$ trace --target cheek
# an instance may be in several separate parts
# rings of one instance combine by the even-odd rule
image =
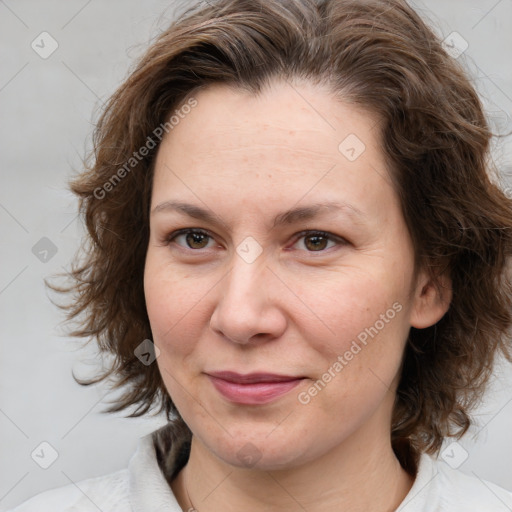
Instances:
[[[167,265],[153,266],[151,260],[147,260],[144,284],[147,310],[153,337],[153,342],[160,352],[156,362],[166,388],[173,401],[180,411],[186,408],[190,397],[184,390],[190,388],[189,377],[195,374],[194,350],[204,328],[206,311],[204,298],[208,290],[204,285],[204,280],[191,279],[188,275],[179,273],[174,269],[170,269]]]
[[[308,332],[307,337],[314,346],[316,350],[332,357],[349,350],[352,341],[358,339],[362,342],[369,336],[368,332],[375,333],[375,327],[380,335],[396,334],[402,331],[398,325],[403,322],[405,315],[396,310],[403,310],[405,300],[404,287],[395,285],[396,280],[386,279],[382,276],[352,268],[319,282],[309,283],[297,279],[295,285],[298,295],[301,299],[301,314],[296,311],[296,318],[303,331]],[[393,308],[394,303],[400,304]]]
[[[148,257],[144,279],[146,305],[155,344],[161,349],[162,355],[170,353],[181,353],[189,351],[193,348],[193,341],[198,339],[198,331],[204,327],[205,308],[208,291],[212,288],[209,279],[196,279],[164,264],[153,264],[152,260]]]
[[[305,300],[314,301],[314,307],[322,321],[315,318],[310,321],[302,321],[302,334],[313,351],[311,360],[315,362],[315,378],[298,398],[301,404],[314,403],[312,410],[327,416],[335,409],[344,418],[358,410],[362,415],[374,409],[392,387],[399,371],[406,338],[408,333],[406,288],[399,279],[384,278],[384,274],[363,272],[352,269],[335,281],[331,280],[316,288],[317,294],[310,293],[307,287],[302,286],[301,291]],[[327,333],[320,337],[319,332]]]

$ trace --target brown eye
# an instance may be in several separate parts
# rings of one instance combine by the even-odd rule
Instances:
[[[214,241],[211,235],[204,231],[186,229],[172,235],[169,239],[169,242],[173,242],[182,247],[186,249],[200,250],[203,249],[208,248],[213,246]]]
[[[308,251],[306,252],[322,252],[338,245],[346,245],[347,241],[340,237],[327,232],[317,231],[305,231],[298,234],[298,238],[294,244],[295,248]]]
[[[322,235],[315,234],[313,235],[308,235],[304,237],[305,245],[308,250],[315,251],[319,251],[324,250],[327,246],[328,238]]]
[[[190,248],[197,249],[201,249],[206,247],[208,243],[209,236],[204,233],[195,232],[191,232],[186,235],[186,240],[187,244]]]

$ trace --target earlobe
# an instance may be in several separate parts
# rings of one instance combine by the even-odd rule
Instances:
[[[435,283],[432,277],[423,272],[421,272],[418,278],[413,301],[413,307],[411,311],[410,325],[418,329],[430,327],[439,321],[448,310],[452,297],[452,285],[451,280],[448,275],[442,275],[437,278],[437,283]]]

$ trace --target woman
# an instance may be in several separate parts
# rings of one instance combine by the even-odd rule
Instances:
[[[497,353],[510,357],[511,291],[507,267],[512,249],[512,210],[510,201],[492,181],[488,161],[490,134],[479,99],[462,70],[420,18],[402,0],[260,0],[223,0],[193,7],[161,34],[111,100],[96,129],[94,162],[71,186],[80,199],[90,237],[85,258],[74,270],[74,286],[60,291],[76,293],[68,314],[83,321],[75,335],[96,337],[101,350],[116,356],[107,372],[94,379],[114,378],[124,392],[112,412],[135,406],[134,416],[146,414],[155,403],[166,413],[170,424],[143,439],[127,470],[41,494],[15,510],[45,510],[192,510],[420,511],[511,511],[512,493],[456,471],[434,458],[446,437],[460,437],[471,425],[470,410],[482,395]]]

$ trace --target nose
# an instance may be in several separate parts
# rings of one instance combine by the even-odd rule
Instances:
[[[240,344],[246,344],[267,341],[278,338],[285,332],[287,324],[286,317],[280,306],[279,298],[275,293],[279,288],[271,271],[267,268],[262,255],[254,263],[248,263],[236,254],[230,271],[219,284],[218,289],[219,298],[210,320],[210,326],[213,331],[231,341]]]

